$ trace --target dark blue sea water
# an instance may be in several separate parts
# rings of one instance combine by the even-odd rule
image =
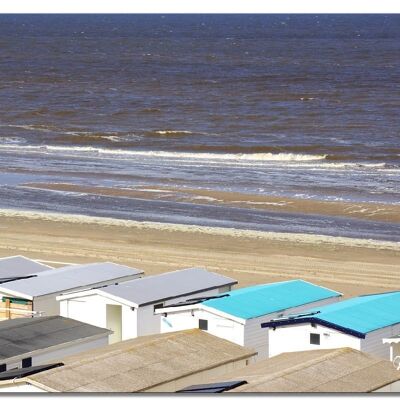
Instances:
[[[0,15],[0,208],[46,210],[129,219],[235,227],[249,229],[315,233],[344,236],[400,240],[399,225],[358,219],[255,210],[220,203],[210,199],[209,204],[195,204],[189,198],[163,198],[163,190],[192,188],[342,202],[400,204],[400,15]],[[64,183],[80,185],[152,190],[161,195],[156,198],[142,199],[27,188],[26,183]]]

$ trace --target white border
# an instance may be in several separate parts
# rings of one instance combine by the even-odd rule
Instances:
[[[1,0],[0,5],[0,13],[313,13],[400,13],[400,2],[391,0],[370,1],[350,0],[345,1],[341,0],[261,0],[210,0],[194,1],[172,0],[118,0],[108,1],[102,0],[98,1],[66,0]]]

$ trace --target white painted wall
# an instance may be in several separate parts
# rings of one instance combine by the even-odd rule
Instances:
[[[107,328],[106,309],[107,304],[114,305],[121,305],[122,311],[122,340],[126,340],[132,338],[137,337],[137,310],[113,300],[97,294],[93,294],[71,299],[67,299],[60,301],[60,312],[62,316],[70,318],[96,326],[104,328]]]
[[[400,392],[400,381],[397,381],[390,384],[376,390],[373,392],[396,392],[396,393]]]
[[[337,330],[319,325],[314,329],[309,322],[306,324],[300,324],[278,327],[274,330],[269,327],[270,356],[274,356],[283,352],[300,351],[315,349],[327,349],[343,347],[350,347],[370,354],[385,359],[390,360],[390,345],[382,343],[382,339],[396,335],[400,333],[400,324],[398,324],[371,332],[366,335],[365,339],[357,338]],[[321,343],[319,346],[310,344],[310,333],[320,333]]]
[[[172,312],[168,312],[167,316],[162,316],[160,330],[163,333],[189,329],[198,328],[200,319],[208,320],[208,333],[213,335],[230,341],[239,345],[255,349],[258,353],[257,359],[260,360],[268,357],[268,329],[261,328],[261,323],[280,317],[304,312],[311,308],[318,307],[336,302],[339,298],[332,298],[291,308],[259,317],[245,320],[241,323],[237,318],[229,318],[229,315],[224,316],[218,315],[218,311],[214,314],[211,308],[206,310],[202,308],[201,304],[195,305],[191,309],[183,310],[178,308]]]
[[[327,327],[318,324],[313,328],[309,322],[304,324],[300,324],[278,327],[274,330],[273,328],[263,328],[269,331],[269,358],[285,352],[290,352],[323,349],[329,349],[345,347],[353,348],[357,350],[361,350],[361,339],[355,337]],[[310,344],[310,333],[320,334],[320,345],[316,345]]]
[[[151,304],[139,307],[138,311],[137,336],[143,336],[153,334],[161,333],[161,320],[162,316],[154,313],[154,305],[161,303],[161,302],[156,302]],[[225,287],[214,289],[206,290],[200,293],[191,294],[177,297],[162,302],[166,306],[179,302],[184,301],[188,299],[206,296],[214,296],[227,291],[230,290],[231,285],[226,285]]]
[[[59,293],[54,295],[53,294],[49,295],[42,296],[36,297],[33,300],[33,310],[36,311],[41,312],[40,316],[45,316],[60,315],[60,310],[59,303],[56,299],[56,297]]]
[[[122,305],[122,341],[140,336],[160,333],[161,320],[162,316],[154,313],[154,305],[161,302],[157,302],[142,306],[133,310],[128,306],[99,294],[90,294],[70,299],[60,300],[60,313],[62,316],[78,320],[96,326],[106,328],[106,304]],[[206,290],[202,292],[173,298],[163,302],[166,305],[186,300],[194,297],[213,296],[224,292],[230,290],[230,285],[226,285],[225,287],[221,288]]]
[[[56,298],[58,296],[64,293],[67,293],[68,291],[63,291],[55,293],[39,296],[33,298],[33,310],[38,312],[42,312],[42,316],[60,315],[60,305]],[[93,287],[98,286],[106,286],[115,284],[140,278],[140,275],[125,276],[127,277],[118,278],[96,283],[88,286],[84,286],[80,288],[70,289],[69,291],[80,290],[87,290]],[[0,297],[6,296],[11,297],[20,297],[16,296],[2,292],[0,292]]]
[[[400,324],[396,324],[388,327],[373,331],[367,334],[365,338],[361,343],[361,351],[389,360],[390,360],[390,346],[383,343],[382,339],[391,337],[400,334]]]

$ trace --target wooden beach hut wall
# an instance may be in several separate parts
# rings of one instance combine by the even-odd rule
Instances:
[[[87,289],[95,287],[104,286],[139,278],[143,273],[143,271],[133,268],[108,262],[80,265],[76,265],[44,270],[23,276],[11,276],[0,280],[0,296],[3,312],[0,316],[4,319],[11,319],[20,315],[25,317],[30,315],[35,316],[40,315],[45,316],[56,315],[60,314],[59,302],[55,299],[60,294],[73,291]]]
[[[209,333],[237,344],[255,349],[258,353],[257,358],[261,359],[269,357],[269,347],[268,332],[261,328],[261,323],[271,319],[284,317],[293,313],[303,312],[310,308],[336,302],[340,299],[341,293],[301,280],[294,280],[282,282],[252,286],[231,291],[210,299],[200,301],[195,304],[177,304],[157,310],[161,317],[161,333],[193,328],[199,328]]]
[[[160,333],[160,322],[161,316],[157,313],[158,309],[169,304],[193,298],[218,295],[230,290],[237,281],[228,277],[208,271],[203,268],[190,268],[152,276],[136,280],[93,290],[83,291],[59,296],[61,315],[72,318],[98,326],[111,329],[114,333],[110,338],[110,344],[136,337]]]
[[[368,353],[389,360],[390,358],[390,347],[383,343],[383,339],[400,334],[400,291],[356,297],[323,307],[316,307],[309,310],[308,314],[296,315],[287,318],[265,321],[261,326],[269,330],[270,356],[274,356],[285,352],[348,347]]]

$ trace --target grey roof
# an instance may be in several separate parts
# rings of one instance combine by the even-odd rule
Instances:
[[[20,276],[31,275],[36,273],[45,271],[52,270],[52,268],[48,266],[38,262],[34,261],[22,256],[14,256],[10,257],[0,258],[0,278],[4,278]]]
[[[62,344],[76,341],[77,340],[97,336],[102,334],[106,335],[112,332],[109,330],[97,327],[75,320],[58,316],[52,316],[48,317],[21,318],[3,321],[0,322],[0,364],[5,362],[8,358],[23,356],[24,354]]]
[[[138,306],[174,298],[223,286],[238,283],[234,279],[218,274],[210,272],[203,268],[190,268],[147,277],[115,285],[108,286],[99,290],[99,291],[125,300]]]
[[[253,350],[233,343],[196,329],[183,331],[139,337],[88,351],[62,359],[64,366],[30,376],[27,381],[50,391],[69,392],[131,392],[156,391],[157,386],[176,381],[177,389],[187,386],[188,380],[183,379],[210,370],[226,365],[233,367],[236,361],[249,359],[257,353]]]
[[[8,291],[16,292],[23,296],[32,297],[55,293],[59,293],[80,288],[85,288],[100,285],[115,279],[137,275],[144,272],[137,269],[108,262],[98,263],[80,265],[75,265],[62,267],[37,273],[37,277],[0,284],[0,291]]]
[[[371,392],[389,384],[400,380],[400,372],[395,369],[391,362],[351,348],[338,348],[340,349],[316,350],[284,353],[274,357],[254,363],[203,383],[221,382],[232,380],[244,380],[249,383],[233,389],[232,392],[262,393],[267,392],[318,392],[322,393],[341,392]]]

